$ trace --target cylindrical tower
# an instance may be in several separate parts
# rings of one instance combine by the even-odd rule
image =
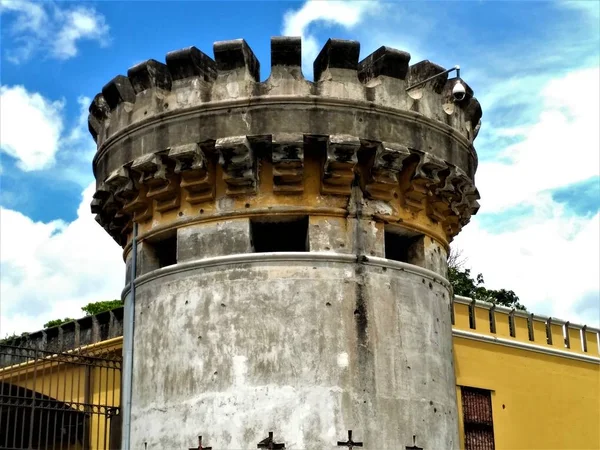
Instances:
[[[218,449],[270,448],[269,440],[288,449],[334,449],[360,442],[369,450],[400,449],[412,446],[434,449],[458,448],[457,411],[451,335],[451,290],[446,277],[448,244],[478,207],[474,176],[478,160],[472,144],[482,112],[468,85],[465,99],[456,102],[451,92],[456,82],[443,75],[407,92],[406,88],[445,70],[427,60],[409,67],[410,54],[383,46],[360,62],[358,41],[329,40],[314,62],[314,83],[302,77],[300,38],[271,39],[271,74],[265,82],[259,80],[259,62],[243,39],[214,43],[214,60],[194,47],[168,53],[165,64],[150,59],[106,84],[90,106],[90,130],[99,145],[93,164],[98,187],[91,207],[98,221],[123,248],[128,266],[132,259],[132,222],[138,223],[131,431],[131,449],[190,448],[202,434],[203,445]]]

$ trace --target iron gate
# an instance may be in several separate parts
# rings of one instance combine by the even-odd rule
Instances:
[[[102,345],[93,345],[65,352],[55,352],[5,345],[0,345],[0,449],[79,450],[114,449],[120,447],[120,415],[121,349]]]

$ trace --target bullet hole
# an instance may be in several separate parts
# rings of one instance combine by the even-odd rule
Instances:
[[[437,413],[437,410],[434,406],[434,413]]]
[[[331,306],[331,303],[330,302],[326,302],[326,306],[329,306],[327,307]]]
[[[398,194],[395,192],[393,195],[396,200],[398,198]]]
[[[430,240],[432,244],[435,243],[434,239],[431,237],[430,236]]]
[[[362,403],[366,404],[368,402],[366,400]]]
[[[204,212],[204,210],[202,209],[200,209],[200,214],[203,214]]]
[[[432,289],[433,287],[433,285],[430,281],[429,283],[429,288]]]
[[[386,269],[388,268],[384,267],[382,268],[383,272],[386,272],[388,270]]]
[[[165,103],[164,106],[165,109],[169,107],[169,104],[167,103]]]
[[[185,302],[186,306],[188,303],[187,299]]]
[[[422,282],[424,285],[426,282],[426,281],[423,277]]]
[[[358,118],[359,122],[363,122],[363,118],[359,118],[359,120]]]
[[[371,256],[375,256],[375,255],[374,251],[371,251],[370,254]]]
[[[436,318],[436,320],[439,324],[439,318]]]
[[[429,404],[432,405],[433,405],[433,401],[430,401]]]
[[[312,268],[316,270],[317,268],[318,267],[314,267]]]
[[[505,404],[503,404],[502,407],[502,409],[505,409]]]
[[[360,315],[360,313],[358,309],[357,308],[354,312],[354,315]]]
[[[221,303],[221,307],[225,307],[227,306],[223,303]]]
[[[198,339],[201,340],[202,338],[202,336],[198,336]]]
[[[411,370],[411,366],[407,366],[407,369]]]
[[[144,115],[147,115],[147,111],[144,111]]]
[[[249,208],[250,206],[249,202],[248,204],[247,202],[245,205],[245,208]]]
[[[340,248],[344,248],[345,246],[346,245],[342,243],[338,246],[340,246]]]
[[[328,247],[327,245],[325,248],[326,251],[329,251],[330,249],[329,245]]]
[[[182,217],[183,216],[183,212],[179,212],[178,215],[180,217]]]
[[[231,113],[231,109],[230,107],[227,111],[228,114]]]
[[[216,371],[215,370],[214,375],[217,375],[219,373]]]

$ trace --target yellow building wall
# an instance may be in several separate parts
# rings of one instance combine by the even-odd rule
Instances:
[[[457,397],[460,407],[461,399],[460,390],[462,386],[491,390],[495,443],[495,449],[600,449],[600,360],[598,352],[598,336],[595,330],[581,332],[579,326],[567,325],[570,340],[570,348],[566,348],[562,326],[551,322],[552,344],[548,344],[545,325],[539,323],[544,319],[523,315],[514,315],[514,333],[510,334],[509,315],[506,310],[495,311],[496,333],[490,331],[489,305],[470,307],[466,301],[454,303],[455,322],[454,329],[454,360],[457,383]],[[464,439],[461,408],[461,445],[464,449]],[[581,334],[586,340],[587,352],[581,343]],[[475,329],[469,318],[469,314],[475,317]],[[517,348],[523,344],[529,348]],[[486,337],[493,342],[483,341]],[[531,337],[529,322],[533,331]]]

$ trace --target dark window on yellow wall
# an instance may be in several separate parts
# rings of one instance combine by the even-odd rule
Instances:
[[[466,387],[461,387],[461,394],[463,415],[465,450],[495,450],[494,440],[493,421],[491,395],[491,391],[481,389]]]
[[[251,228],[252,244],[255,252],[304,252],[309,250],[308,245],[308,217],[281,218],[266,220],[251,220]]]

